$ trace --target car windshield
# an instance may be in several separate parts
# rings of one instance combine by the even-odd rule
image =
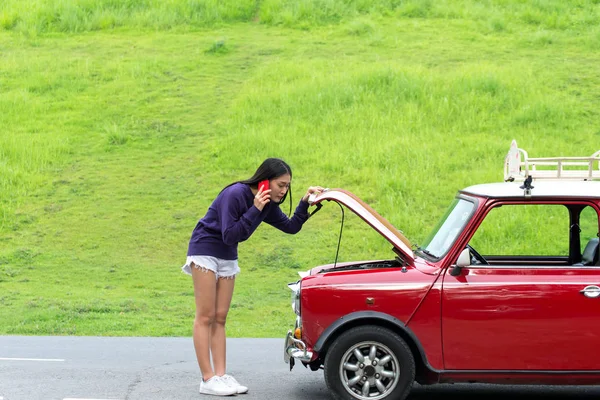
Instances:
[[[456,198],[452,203],[423,245],[417,249],[424,253],[435,258],[440,258],[445,255],[461,232],[473,213],[475,206],[473,202],[460,198]]]

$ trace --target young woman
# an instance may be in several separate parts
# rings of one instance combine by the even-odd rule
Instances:
[[[223,189],[209,208],[206,214],[197,224],[192,234],[189,244],[186,263],[181,269],[193,277],[196,311],[193,330],[193,340],[202,379],[199,389],[200,393],[225,396],[247,392],[248,388],[239,384],[235,378],[226,373],[226,345],[225,324],[233,293],[235,277],[240,271],[237,251],[238,243],[247,240],[262,221],[266,222],[284,232],[291,234],[297,233],[308,218],[308,198],[310,194],[320,192],[324,189],[318,186],[309,187],[296,209],[293,217],[289,218],[280,210],[279,205],[284,202],[291,188],[292,170],[282,159],[270,158],[263,162],[251,178],[231,184]],[[268,188],[262,186],[268,180]]]

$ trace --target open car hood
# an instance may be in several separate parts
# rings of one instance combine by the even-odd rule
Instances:
[[[311,196],[308,202],[312,205],[316,205],[324,201],[334,201],[348,208],[357,215],[378,232],[393,245],[397,252],[401,253],[408,262],[413,263],[414,259],[414,254],[412,250],[410,241],[399,231],[380,215],[376,211],[355,195],[343,189],[328,189],[317,196]]]

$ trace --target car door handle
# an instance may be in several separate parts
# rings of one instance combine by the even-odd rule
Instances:
[[[579,292],[581,293],[585,296],[589,298],[596,298],[600,296],[600,287],[593,285],[591,285],[586,287],[582,290]]]

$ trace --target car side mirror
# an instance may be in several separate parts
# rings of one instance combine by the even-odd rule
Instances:
[[[461,253],[459,257],[458,258],[456,265],[459,267],[465,267],[471,265],[471,256],[469,248],[465,248]]]
[[[450,272],[451,277],[452,276],[458,276],[460,273],[463,267],[469,266],[471,263],[471,257],[470,252],[468,248],[465,248],[460,254],[456,263],[452,268]]]

